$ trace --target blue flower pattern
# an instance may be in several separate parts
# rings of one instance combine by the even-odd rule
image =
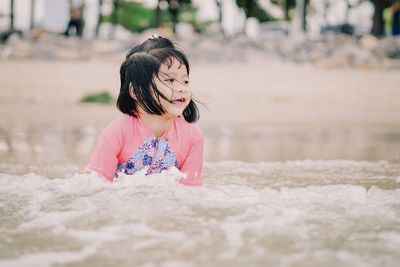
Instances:
[[[158,173],[164,170],[166,170],[173,166],[179,168],[179,163],[166,140],[161,138],[147,137],[144,142],[133,155],[133,156],[118,166],[117,173],[122,172],[126,174],[133,174],[145,168],[152,168],[148,172],[154,173]]]

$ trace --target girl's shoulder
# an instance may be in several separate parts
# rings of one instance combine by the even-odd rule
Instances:
[[[126,114],[122,114],[111,121],[107,126],[107,128],[118,128],[123,129],[130,125],[133,123],[134,117]]]
[[[131,131],[133,127],[134,121],[134,117],[126,114],[123,114],[113,120],[107,125],[103,131],[103,134],[108,135],[114,136],[119,135],[128,131]]]

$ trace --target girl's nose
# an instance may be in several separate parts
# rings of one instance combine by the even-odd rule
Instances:
[[[178,86],[177,87],[179,88],[176,88],[176,92],[177,91],[180,93],[182,93],[190,91],[189,86],[190,85],[184,84],[180,84],[180,82]]]

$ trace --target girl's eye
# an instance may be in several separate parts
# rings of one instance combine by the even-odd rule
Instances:
[[[165,80],[169,82],[172,83],[174,82],[174,79],[169,79]]]
[[[189,81],[184,81],[184,84],[187,85],[189,84]]]

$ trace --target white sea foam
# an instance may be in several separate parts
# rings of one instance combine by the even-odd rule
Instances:
[[[181,174],[178,170],[146,176],[142,173],[132,176],[121,175],[118,182],[112,183],[93,174],[79,174],[71,177],[51,179],[45,176],[31,173],[23,175],[0,173],[0,266],[63,266],[74,263],[80,266],[113,266],[116,261],[122,266],[294,266],[396,266],[400,260],[398,250],[400,243],[400,187],[397,180],[392,179],[399,173],[400,165],[383,162],[323,161],[259,163],[250,164],[239,162],[205,163],[203,187],[183,186],[177,182]],[[65,173],[70,172],[71,168],[66,166]]]
[[[28,253],[23,255],[16,259],[8,260],[0,260],[0,266],[14,267],[42,267],[53,266],[56,264],[65,264],[77,262],[87,259],[90,256],[96,254],[96,248],[90,245],[79,251],[47,251],[35,253]]]

